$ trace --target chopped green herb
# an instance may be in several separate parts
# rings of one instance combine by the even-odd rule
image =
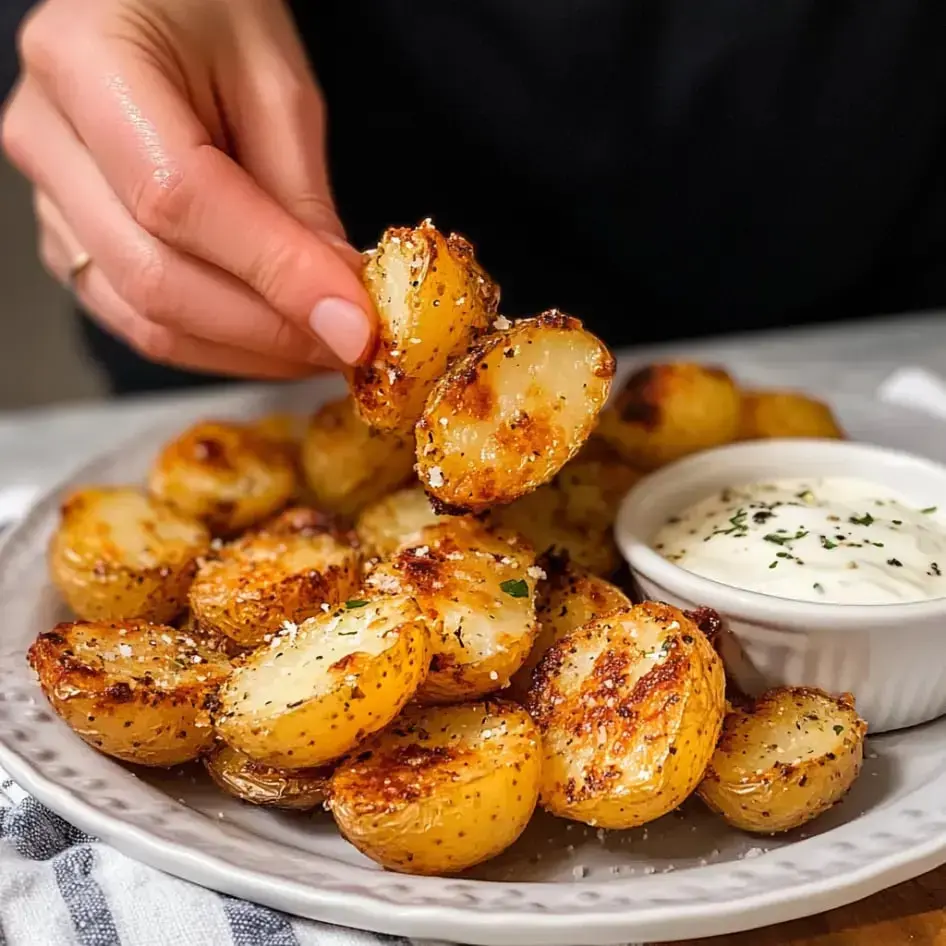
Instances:
[[[921,514],[931,514],[936,512],[938,508],[937,506],[930,506],[932,507],[927,507],[921,510]]]
[[[764,536],[764,540],[775,544],[784,545],[790,542],[802,539],[809,534],[804,530],[800,530],[794,535],[783,535],[775,533],[769,533]]]
[[[875,521],[873,516],[868,512],[861,516],[851,516],[848,521],[855,525],[870,526]]]
[[[528,585],[526,581],[522,579],[509,579],[500,583],[500,587],[503,592],[514,598],[520,598],[527,597],[529,593]]]
[[[822,547],[828,550],[833,549],[837,547],[837,543],[830,540],[824,536],[821,536],[821,541]]]
[[[809,504],[813,502],[815,498],[813,492],[810,490],[805,490],[795,495],[799,499],[800,499]]]
[[[776,560],[771,563],[768,567],[770,568],[768,569],[774,569],[778,566],[778,561]]]
[[[822,594],[824,594],[824,587],[820,583],[816,582],[813,585],[813,589]]]
[[[345,607],[350,610],[365,607],[369,602],[365,599],[350,599],[345,602]]]
[[[839,735],[844,730],[844,726],[839,724],[837,724],[833,726],[834,732]]]
[[[902,567],[902,562],[895,558],[891,558],[887,560],[887,564],[896,567]]]
[[[357,634],[357,631],[337,631],[338,636],[353,636]]]

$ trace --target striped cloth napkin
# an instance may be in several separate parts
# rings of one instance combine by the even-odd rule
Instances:
[[[292,917],[271,909],[222,895],[177,879],[128,858],[72,826],[21,791],[0,770],[0,946],[264,946],[377,946],[384,943],[433,946],[430,941],[414,941],[356,931]],[[946,418],[946,383],[923,369],[905,368],[891,375],[878,391],[878,397]],[[19,487],[0,493],[0,528],[19,517],[34,496],[30,488]]]

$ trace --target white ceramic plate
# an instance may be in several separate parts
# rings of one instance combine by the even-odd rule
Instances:
[[[506,854],[462,879],[416,878],[381,871],[341,840],[328,817],[275,814],[245,806],[218,793],[196,769],[167,773],[130,769],[95,752],[70,733],[49,710],[23,657],[34,635],[66,617],[45,576],[44,549],[56,519],[57,496],[45,497],[0,549],[0,764],[28,791],[65,818],[144,862],[203,885],[303,916],[391,934],[482,944],[568,946],[708,936],[787,920],[833,908],[917,875],[946,861],[946,720],[872,740],[864,773],[845,803],[802,832],[775,840],[752,838],[730,830],[694,802],[644,829],[612,834],[537,816],[524,837]],[[855,436],[946,460],[944,425],[921,414],[871,401],[836,400],[843,425]],[[69,483],[140,481],[160,441],[175,432],[162,430],[90,464]]]

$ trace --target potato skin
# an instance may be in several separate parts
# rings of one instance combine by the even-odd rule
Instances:
[[[218,733],[226,743],[259,762],[275,768],[296,769],[325,765],[350,751],[367,736],[388,724],[413,696],[424,677],[429,661],[428,632],[416,604],[407,597],[391,597],[373,601],[361,599],[282,631],[267,645],[245,657],[220,692],[220,710],[215,720]]]
[[[412,476],[414,460],[412,442],[395,434],[382,432],[369,427],[357,416],[351,397],[327,403],[312,417],[302,445],[302,460],[307,486],[317,507],[339,515],[353,516],[362,508],[405,483]]]
[[[221,421],[204,421],[191,427],[163,448],[151,470],[148,487],[153,496],[204,522],[216,536],[231,537],[272,514],[290,501],[297,489],[297,475],[293,461],[282,445],[246,425]]]
[[[221,549],[201,565],[189,593],[190,606],[201,627],[229,637],[242,647],[255,647],[279,630],[286,621],[301,622],[323,611],[323,604],[335,606],[351,597],[361,584],[361,557],[358,549],[339,541],[331,533],[312,534],[263,532],[249,535]]]
[[[324,803],[329,781],[334,770],[332,766],[308,769],[282,770],[260,764],[237,750],[219,742],[203,759],[204,766],[213,781],[225,792],[246,802],[262,807],[303,811],[315,809]]]
[[[402,546],[415,540],[426,526],[433,525],[445,518],[434,512],[429,499],[421,486],[417,484],[391,493],[363,509],[356,522],[356,530],[367,556],[389,557]]]
[[[814,688],[786,687],[772,689],[744,708],[734,708],[727,714],[719,743],[697,792],[710,809],[720,814],[729,824],[744,831],[771,834],[787,831],[809,822],[836,804],[848,791],[860,772],[867,724],[857,714],[850,693],[836,698]]]
[[[512,690],[517,699],[525,700],[532,683],[533,671],[550,647],[575,629],[615,611],[632,607],[632,602],[618,587],[570,561],[567,555],[545,554],[536,563],[545,575],[537,584],[536,609],[538,633],[527,659],[513,677]]]
[[[845,435],[827,404],[798,392],[790,391],[755,390],[742,392],[741,417],[739,439],[745,440],[780,438],[845,439]]]
[[[608,447],[591,439],[574,459],[565,464],[551,482],[507,505],[495,507],[488,519],[496,525],[522,533],[538,552],[566,553],[571,561],[599,575],[611,575],[620,567],[622,559],[613,535],[613,526],[621,500],[642,474],[624,462]]]
[[[331,782],[329,806],[343,835],[363,853],[388,869],[405,873],[433,875],[456,873],[499,854],[517,839],[532,816],[537,798],[541,757],[538,735],[528,714],[512,704],[500,701],[408,710],[387,729],[359,748],[359,752],[339,766]]]
[[[438,512],[472,512],[515,500],[548,481],[577,453],[594,427],[596,417],[607,399],[616,363],[606,347],[577,320],[553,310],[486,336],[437,381],[415,430],[418,475]]]
[[[203,525],[133,488],[101,486],[76,490],[62,503],[60,523],[49,544],[48,561],[51,578],[73,613],[81,619],[102,621],[142,619],[157,622],[170,622],[185,608],[189,586],[197,569],[197,559],[208,550],[211,536]]]
[[[553,644],[537,666],[528,705],[542,736],[544,756],[540,804],[552,814],[609,829],[631,828],[656,819],[678,806],[697,787],[717,742],[725,706],[723,664],[698,627],[678,609],[655,602],[645,602],[584,625]]]
[[[430,632],[431,659],[429,673],[415,696],[420,703],[449,703],[473,699],[503,688],[526,659],[536,632],[534,597],[539,570],[534,567],[534,551],[519,535],[493,530],[473,519],[454,518],[424,529],[414,544],[402,548],[388,563],[382,563],[367,576],[366,585],[380,593],[408,594],[419,604]]]
[[[193,760],[213,743],[210,715],[218,687],[232,670],[228,657],[172,627],[137,621],[113,622],[65,622],[38,636],[28,651],[28,661],[38,675],[41,688],[55,711],[83,740],[108,755],[140,765],[166,767]]]
[[[609,408],[602,413],[597,432],[633,466],[643,470],[653,470],[695,452],[732,442],[738,438],[742,406],[741,395],[731,377],[722,368],[679,362],[653,365],[638,370],[629,377]]]
[[[471,244],[455,233],[445,237],[427,219],[415,228],[391,228],[386,230],[377,248],[368,254],[362,279],[379,315],[377,347],[370,362],[351,371],[351,388],[361,420],[378,429],[410,433],[436,380],[444,373],[451,359],[463,354],[469,346],[493,321],[499,301],[499,289],[476,262]]]

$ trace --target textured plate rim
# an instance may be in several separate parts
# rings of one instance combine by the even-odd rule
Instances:
[[[0,733],[0,764],[23,789],[64,818],[128,855],[166,872],[201,885],[316,920],[393,935],[457,940],[484,946],[511,942],[549,946],[623,943],[630,937],[651,940],[718,935],[801,918],[858,900],[946,863],[946,806],[929,805],[923,814],[940,823],[919,844],[903,835],[899,847],[878,857],[868,844],[847,843],[851,867],[793,885],[712,903],[657,905],[622,912],[585,906],[579,912],[556,912],[554,896],[545,911],[519,911],[512,905],[495,912],[434,903],[396,905],[372,895],[371,886],[382,874],[367,867],[358,892],[287,880],[204,849],[197,837],[190,846],[133,823],[120,815],[99,809],[80,798],[69,785],[55,781],[22,756]],[[58,485],[44,492],[27,516],[0,540],[0,567],[21,536],[29,534],[48,514],[64,490],[93,477],[98,469],[118,462],[120,453],[154,443],[181,423],[165,420],[96,456],[68,474]],[[466,886],[522,889],[549,894],[566,886],[618,895],[623,888],[653,879],[640,877],[597,884],[523,883],[467,880],[460,878],[416,878],[400,875],[407,884],[420,880],[436,885],[461,882]],[[744,873],[757,874],[771,854],[750,861],[728,862],[675,874],[677,879],[709,871],[717,875],[737,868]],[[946,772],[922,787],[925,795],[938,786],[940,797],[946,799]],[[936,417],[898,405],[895,410],[915,415],[929,425],[942,425]],[[866,841],[865,823],[882,816],[873,811],[857,820],[860,840]],[[910,806],[911,795],[882,810],[885,815]],[[219,413],[236,417],[248,411],[248,401]],[[874,399],[844,395],[831,400],[870,402]],[[833,832],[797,843],[816,846]]]

